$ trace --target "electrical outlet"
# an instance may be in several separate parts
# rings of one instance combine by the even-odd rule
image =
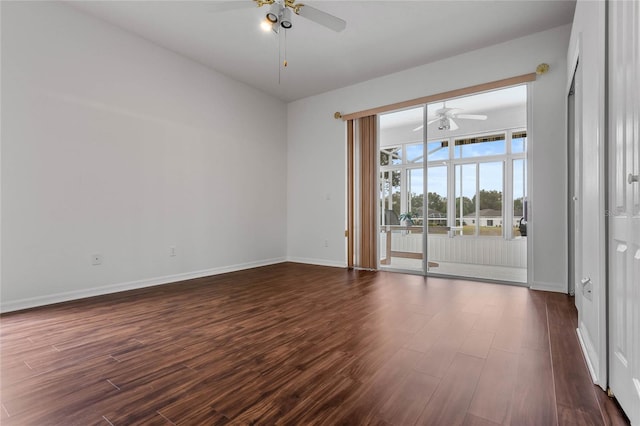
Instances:
[[[324,247],[328,247],[329,245],[328,244],[328,240],[324,240]]]
[[[96,266],[97,265],[101,265],[103,259],[101,254],[93,254],[91,257],[92,261],[92,265]]]
[[[176,250],[176,246],[170,246],[169,249],[169,256],[171,257],[175,257],[177,254]]]

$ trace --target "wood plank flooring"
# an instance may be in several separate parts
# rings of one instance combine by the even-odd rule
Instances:
[[[524,288],[472,282],[285,263],[271,266],[1,315],[0,424],[5,425],[135,425],[312,424],[349,425],[620,425],[629,423],[613,400],[592,384],[575,336],[576,314],[572,299],[565,295],[531,291]]]

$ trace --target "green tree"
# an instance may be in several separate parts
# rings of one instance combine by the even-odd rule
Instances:
[[[467,197],[462,197],[463,215],[464,216],[475,212],[475,199],[473,200]],[[461,198],[459,197],[457,198],[456,199],[456,212],[460,212],[460,202]]]
[[[392,194],[392,206],[393,206],[392,210],[399,216],[402,212],[400,211],[401,201],[401,196],[400,192],[396,192]]]
[[[498,210],[502,210],[502,192],[495,190],[485,191],[487,190],[481,190],[479,196],[480,194],[480,204],[479,206],[480,210],[489,209]],[[476,201],[476,198],[474,195],[473,199],[474,205]]]
[[[417,215],[418,216],[423,216],[423,207],[424,199],[423,194],[419,194],[419,195],[412,193],[411,196],[410,211]]]
[[[514,200],[514,216],[523,216],[523,198],[519,198]]]
[[[439,194],[434,192],[428,192],[428,209],[436,211],[443,214],[447,212],[447,198],[443,197]]]

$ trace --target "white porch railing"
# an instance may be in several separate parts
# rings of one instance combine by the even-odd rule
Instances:
[[[518,238],[511,240],[507,240],[497,237],[462,237],[458,236],[451,238],[445,235],[429,235],[428,240],[428,260],[435,262],[446,262],[526,268],[527,264],[526,238]],[[391,251],[395,252],[416,253],[422,253],[422,233],[409,233],[401,231],[395,231],[391,234]],[[381,260],[386,258],[387,232],[381,232],[379,245]]]

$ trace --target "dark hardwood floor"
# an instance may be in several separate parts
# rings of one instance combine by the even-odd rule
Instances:
[[[1,317],[1,425],[215,425],[219,424],[472,425],[609,425],[628,424],[613,400],[592,384],[575,336],[576,314],[572,299],[562,294],[530,291],[525,288],[388,273],[376,273],[287,263],[261,268],[6,314]]]

